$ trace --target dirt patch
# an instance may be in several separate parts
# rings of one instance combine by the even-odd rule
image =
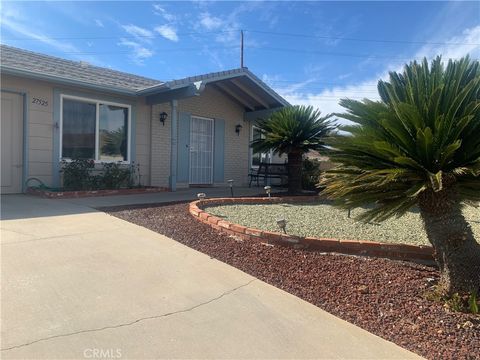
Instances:
[[[110,214],[160,233],[233,266],[266,282],[291,293],[343,319],[413,352],[430,359],[478,359],[480,355],[480,317],[461,313],[450,312],[440,304],[427,301],[423,295],[438,280],[438,273],[434,268],[400,261],[328,254],[282,247],[274,247],[251,241],[243,241],[218,232],[210,227],[195,220],[188,212],[188,204],[173,204],[160,206],[137,207],[128,209],[107,209]]]

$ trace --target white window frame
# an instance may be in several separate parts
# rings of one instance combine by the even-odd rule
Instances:
[[[250,146],[250,169],[257,169],[260,167],[257,165],[253,165],[253,155],[254,153],[252,148]],[[272,163],[273,153],[273,151],[271,150],[267,153],[260,153],[267,155],[268,161],[268,163]],[[253,135],[254,129],[260,129],[254,125],[252,125],[251,128],[250,138],[250,142],[254,141],[253,140]]]
[[[95,159],[91,159],[96,163],[112,163],[131,164],[131,110],[132,106],[131,105],[91,98],[61,94],[60,97],[60,118],[59,131],[60,135],[59,146],[59,161],[65,161],[69,162],[73,160],[69,158],[63,158],[62,150],[63,146],[63,99],[76,100],[82,102],[92,103],[96,105],[96,113],[95,136]],[[128,109],[128,120],[127,143],[127,160],[120,161],[108,160],[99,160],[99,104],[116,106],[126,108]]]
[[[215,120],[212,118],[204,117],[195,115],[191,115],[190,118],[190,130],[189,137],[191,137],[191,126],[192,120],[193,118],[211,121],[212,123],[212,139],[211,144],[212,148],[211,155],[211,164],[212,164],[210,174],[212,181],[212,182],[208,184],[214,184],[214,153],[215,149],[214,149],[215,127]],[[190,160],[190,145],[189,147],[189,184],[196,184],[191,182],[192,178],[192,172]],[[207,184],[198,184],[201,185],[209,185]],[[190,138],[189,141],[190,143]]]

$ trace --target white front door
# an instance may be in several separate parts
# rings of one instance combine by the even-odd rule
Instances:
[[[213,139],[214,123],[213,119],[197,117],[191,117],[190,136],[190,184],[213,184]]]
[[[0,120],[1,126],[1,193],[20,193],[22,189],[23,157],[23,96],[17,94],[1,91],[1,116]]]

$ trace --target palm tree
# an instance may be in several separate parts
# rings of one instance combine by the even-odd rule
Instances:
[[[338,205],[349,209],[367,204],[374,206],[360,218],[364,220],[383,220],[393,216],[401,216],[414,206],[418,206],[428,238],[435,250],[435,256],[441,272],[440,289],[448,293],[477,291],[480,287],[480,244],[475,240],[470,226],[462,214],[462,207],[477,204],[480,199],[480,63],[466,57],[456,61],[449,61],[446,68],[438,56],[430,65],[425,58],[422,63],[412,62],[404,67],[403,73],[390,72],[389,81],[379,81],[378,86],[381,101],[364,101],[342,100],[340,104],[347,109],[347,113],[337,115],[355,124],[340,128],[350,134],[337,137],[329,143],[332,147],[331,159],[340,165],[327,173],[320,183],[326,186],[324,193],[337,201]]]
[[[266,152],[272,150],[280,155],[287,154],[288,158],[288,181],[290,193],[298,193],[302,191],[301,179],[303,155],[311,150],[315,150],[320,151],[325,149],[324,140],[332,133],[335,128],[329,120],[331,114],[321,118],[321,112],[315,109],[311,106],[289,106],[275,112],[265,119],[259,119],[256,123],[261,135],[258,139],[252,141],[251,146],[255,152]]]

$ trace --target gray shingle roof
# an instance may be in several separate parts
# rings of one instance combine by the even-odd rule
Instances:
[[[2,67],[12,69],[37,73],[44,75],[88,83],[103,86],[107,86],[132,91],[137,91],[144,88],[162,84],[161,81],[96,66],[77,61],[72,61],[33,52],[1,44],[0,49],[0,63]]]
[[[160,91],[166,91],[198,82],[211,82],[243,76],[247,76],[277,101],[284,105],[289,105],[283,98],[246,68],[240,68],[194,76],[164,82],[157,80],[92,65],[83,62],[68,60],[0,44],[0,68],[2,72],[31,77],[56,81],[107,90],[140,96],[147,95]]]
[[[230,70],[209,73],[205,74],[192,76],[180,79],[176,79],[165,82],[169,87],[187,84],[199,81],[207,80],[212,79],[212,80],[222,76],[228,76],[239,75],[246,72],[248,70],[245,68],[238,68]]]

